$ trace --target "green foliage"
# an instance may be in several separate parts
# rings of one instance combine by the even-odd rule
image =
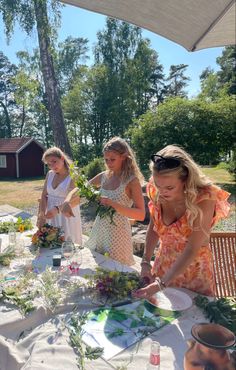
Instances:
[[[89,163],[81,169],[81,171],[89,180],[93,178],[95,176],[101,172],[105,170],[104,159],[102,158],[95,158]]]
[[[0,265],[5,266],[9,266],[11,262],[11,261],[15,256],[14,248],[10,247],[7,248],[6,247],[3,253],[0,253]]]
[[[204,313],[211,322],[217,323],[227,328],[236,334],[236,302],[235,298],[221,298],[215,301],[211,301],[205,296],[198,295],[194,299],[195,305],[202,309]]]
[[[74,315],[72,316],[68,326],[70,341],[71,346],[74,348],[78,356],[77,361],[78,368],[81,370],[85,370],[85,359],[88,359],[93,360],[98,358],[102,356],[103,352],[103,348],[97,347],[93,348],[89,346],[84,344],[82,340],[82,337],[84,333],[83,326],[86,322],[88,318],[88,313],[84,313],[82,314]]]
[[[186,91],[184,90],[187,85],[187,83],[190,79],[189,77],[185,76],[186,68],[187,70],[188,65],[182,64],[178,64],[180,65],[171,65],[170,67],[169,76],[167,77],[167,81],[171,81],[170,82],[167,89],[167,95],[171,96],[175,96],[186,97],[187,95]]]
[[[217,73],[218,79],[219,77],[219,82],[222,87],[225,85],[227,86],[227,93],[230,95],[235,95],[236,93],[236,66],[235,62],[236,58],[236,47],[234,46],[227,46],[223,51],[221,56],[216,59],[217,64],[220,66],[220,70]]]
[[[26,273],[25,275],[20,277],[14,285],[7,286],[3,286],[2,290],[0,292],[0,300],[2,300],[6,302],[9,302],[17,306],[20,311],[24,316],[35,309],[34,305],[33,304],[33,300],[35,296],[35,291],[31,289],[30,288],[31,285],[35,278],[35,274],[31,273]]]
[[[23,220],[21,217],[19,217],[16,222],[8,221],[6,221],[0,222],[0,234],[3,233],[8,233],[10,227],[13,226],[16,232],[20,231],[21,232],[34,229],[33,228],[32,221],[28,218]]]
[[[88,202],[88,204],[94,204],[96,207],[96,215],[98,215],[102,218],[107,217],[109,217],[112,224],[115,224],[113,219],[116,212],[114,208],[110,206],[105,206],[100,203],[100,194],[98,190],[92,185],[89,183],[85,175],[79,173],[76,167],[72,164],[70,167],[70,175],[78,189],[78,195],[83,198],[84,197]]]
[[[235,139],[234,136],[234,117],[235,103],[233,98],[227,96],[209,104],[201,99],[187,100],[183,98],[171,98],[159,105],[157,110],[148,112],[139,118],[128,132],[131,140],[131,144],[136,151],[139,160],[145,170],[148,166],[150,155],[156,152],[169,144],[178,144],[191,154],[198,163],[206,165],[218,163],[221,157],[229,153],[234,144]]]
[[[137,273],[131,272],[127,272],[111,271],[100,267],[96,269],[96,273],[92,275],[87,275],[86,277],[89,281],[89,285],[99,293],[99,294],[107,299],[106,303],[110,302],[111,303],[117,300],[130,299],[132,291],[140,288],[145,285],[145,279],[142,279]]]

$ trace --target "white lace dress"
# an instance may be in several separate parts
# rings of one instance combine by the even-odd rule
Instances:
[[[68,218],[61,214],[56,215],[53,219],[48,219],[45,221],[51,225],[58,227],[61,227],[65,234],[65,239],[66,241],[69,237],[74,243],[82,245],[82,231],[80,211],[80,206],[78,205],[73,208],[73,213],[75,217],[70,217]],[[55,206],[61,205],[67,196],[71,179],[69,175],[54,189],[52,185],[53,179],[55,175],[54,171],[50,171],[48,176],[47,183],[47,191],[48,195],[47,202],[47,210],[51,209]]]
[[[97,216],[91,231],[90,237],[84,246],[102,253],[108,252],[111,258],[127,265],[131,265],[134,264],[132,238],[131,226],[128,218],[123,216],[116,212],[113,219],[115,224],[111,224],[110,217],[101,218]],[[127,207],[131,207],[133,202],[125,192],[126,185],[135,177],[130,178],[125,183],[121,183],[119,187],[114,190],[107,190],[103,188],[106,174],[102,175],[100,192],[102,196],[105,196]]]

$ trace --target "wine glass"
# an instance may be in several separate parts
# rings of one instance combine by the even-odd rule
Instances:
[[[74,245],[72,241],[71,240],[67,240],[62,243],[62,256],[66,259],[67,263],[66,261],[66,266],[68,266],[69,262],[69,260],[74,253]]]
[[[70,263],[70,270],[72,274],[78,274],[80,266],[82,263],[82,254],[80,249],[76,249],[75,252],[71,258]]]

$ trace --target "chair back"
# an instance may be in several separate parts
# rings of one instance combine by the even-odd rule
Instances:
[[[216,287],[216,295],[218,298],[225,297],[236,297],[236,233],[232,232],[212,232],[210,236],[210,244],[213,256],[214,271]]]

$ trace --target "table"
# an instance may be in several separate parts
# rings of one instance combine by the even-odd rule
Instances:
[[[77,369],[75,352],[69,344],[69,333],[63,323],[71,313],[76,303],[79,312],[96,308],[90,299],[77,296],[73,301],[58,307],[53,314],[41,306],[25,318],[10,304],[0,305],[0,370],[54,370],[73,370]],[[122,365],[128,370],[145,369],[149,354],[151,340],[159,340],[161,347],[161,370],[183,370],[183,360],[184,354],[187,349],[187,340],[191,338],[191,328],[194,323],[206,321],[198,307],[192,306],[170,324],[156,331],[138,343],[128,348],[107,362],[101,358],[91,361],[86,361],[86,370],[106,370],[115,369]],[[132,267],[124,266],[97,253],[84,248],[82,252],[83,260],[80,270],[80,275],[91,273],[98,265],[106,268],[127,271],[140,270],[139,257],[136,258],[136,264]],[[43,270],[47,265],[52,266],[52,256],[57,251],[44,249],[40,255]],[[26,237],[27,231],[23,236],[26,242],[30,245],[30,239]],[[194,292],[186,291],[190,296],[194,296]],[[5,243],[7,236],[1,235]],[[7,270],[0,267],[2,273]]]

